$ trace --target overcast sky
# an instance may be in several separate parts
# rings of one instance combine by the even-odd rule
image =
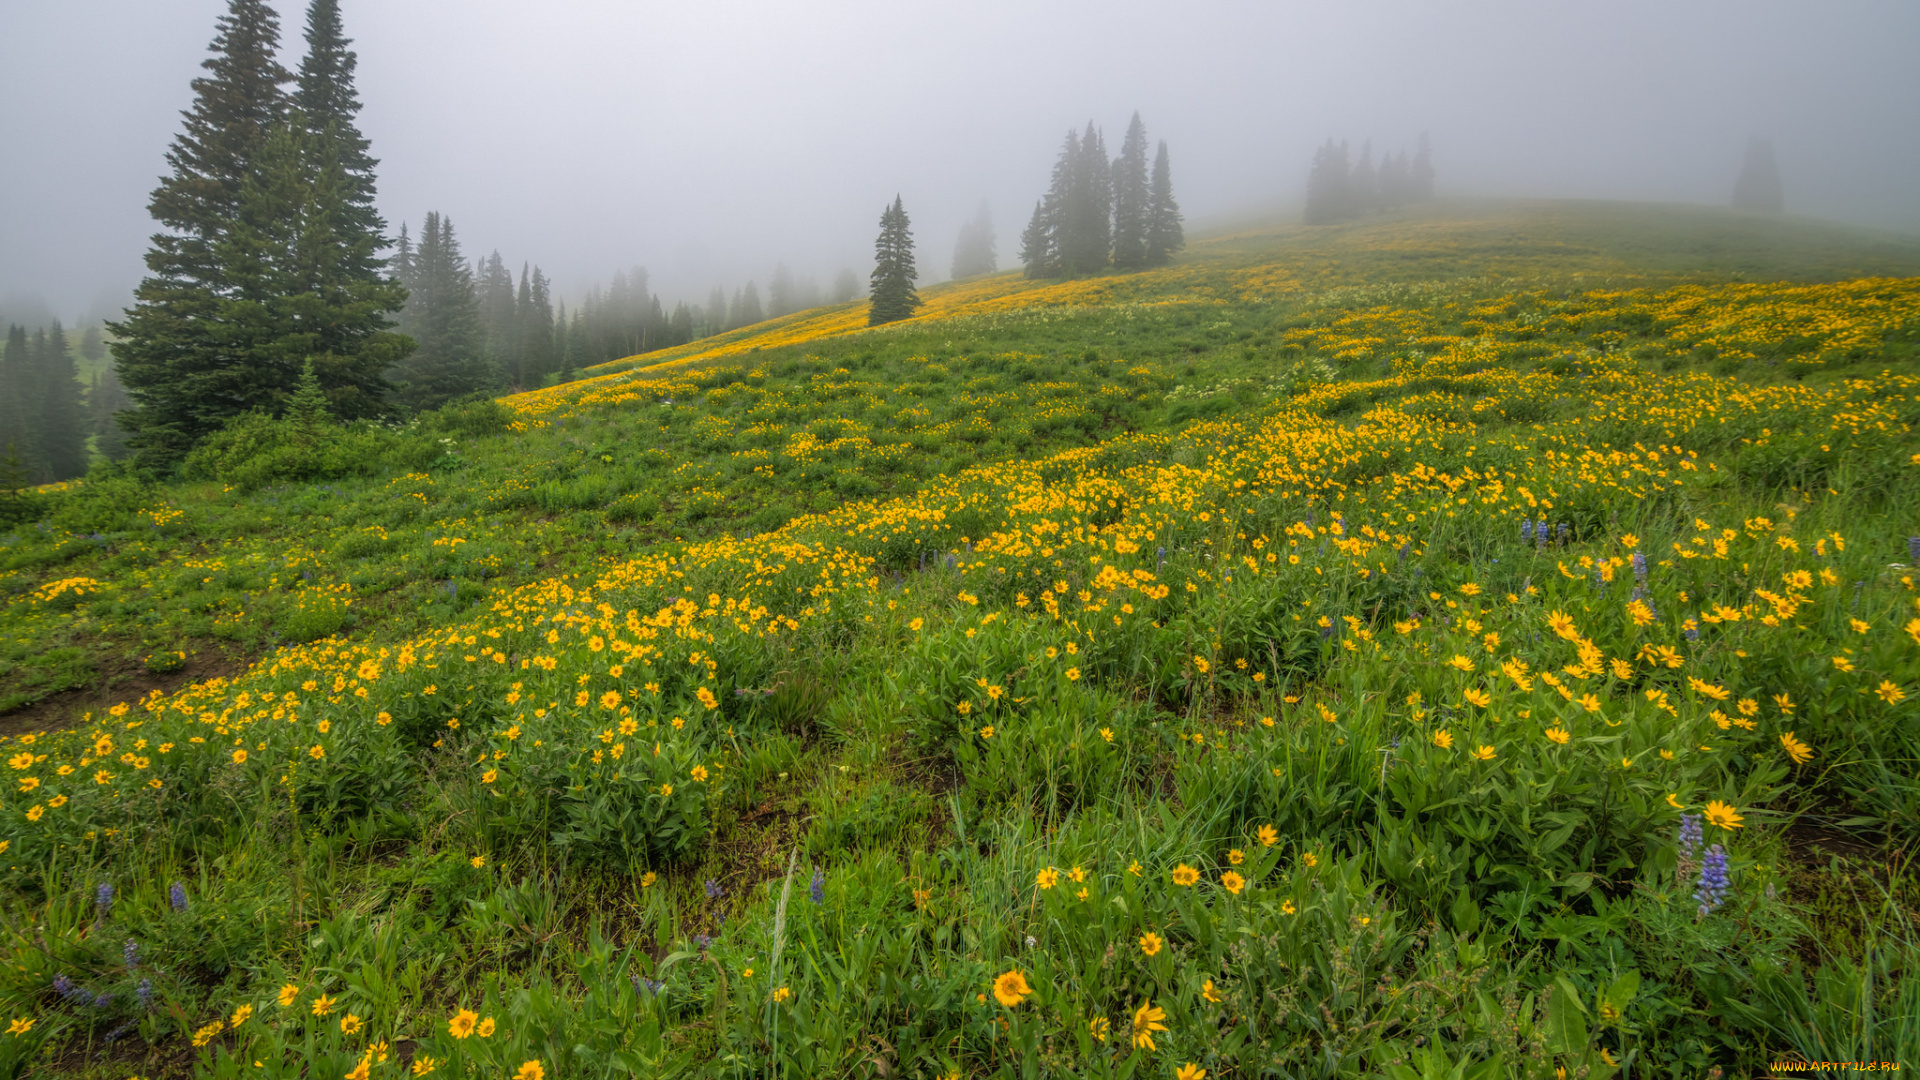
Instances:
[[[824,281],[844,266],[867,274],[880,209],[899,192],[913,220],[924,275],[944,277],[958,225],[984,197],[992,203],[1004,268],[1068,127],[1097,122],[1115,153],[1131,110],[1169,144],[1176,192],[1191,222],[1298,204],[1313,147],[1330,135],[1395,149],[1430,131],[1441,193],[1725,202],[1750,133],[1775,139],[1790,211],[1920,233],[1920,4],[1910,0],[1612,0],[1575,4],[1535,0],[1139,3],[1123,0],[933,2],[747,0],[342,0],[358,56],[363,128],[380,160],[380,203],[394,226],[437,209],[451,216],[467,253],[540,263],[569,297],[625,266],[646,265],[667,302],[758,279],[763,291],[777,261]],[[144,208],[225,0],[7,0],[0,4],[0,294],[39,294],[67,319],[123,304],[153,226]],[[281,0],[284,64],[297,67],[305,5]]]

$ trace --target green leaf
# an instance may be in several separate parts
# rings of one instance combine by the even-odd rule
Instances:
[[[1452,920],[1457,931],[1463,935],[1470,936],[1477,932],[1482,920],[1482,914],[1479,906],[1473,899],[1469,891],[1464,888],[1458,891],[1452,905]]]
[[[1589,1040],[1586,1019],[1586,1008],[1576,987],[1564,975],[1555,978],[1554,992],[1549,1002],[1545,1033],[1547,1048],[1550,1053],[1563,1054],[1586,1050]]]

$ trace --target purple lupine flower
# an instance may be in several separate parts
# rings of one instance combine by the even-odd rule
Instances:
[[[1398,550],[1398,562],[1404,564],[1406,558],[1410,547],[1409,543],[1403,543]]]
[[[70,1000],[77,994],[82,997],[86,996],[65,973],[57,973],[52,982],[52,989],[62,997]]]
[[[1644,553],[1636,551],[1631,555],[1631,565],[1636,579],[1643,583],[1648,575],[1648,563]]]
[[[1521,539],[1525,542],[1531,541],[1533,538],[1534,527],[1531,519],[1523,518],[1520,528]]]
[[[809,898],[817,905],[823,905],[825,897],[825,879],[823,873],[818,867],[814,867],[809,889]]]
[[[643,995],[657,997],[664,987],[664,982],[655,980],[638,975],[634,975],[630,977],[637,996]]]
[[[114,889],[110,882],[101,882],[96,889],[96,911],[98,918],[103,919],[108,918],[114,899]]]
[[[1563,522],[1558,525],[1558,539],[1562,542],[1567,541],[1571,533],[1570,524]]]
[[[1157,550],[1157,567],[1156,572],[1163,570],[1166,559],[1166,550],[1164,546],[1159,546]]]
[[[712,945],[713,938],[709,935],[703,933],[695,935],[693,942],[700,951],[704,953]]]
[[[136,993],[143,1007],[150,1010],[153,1005],[153,998],[152,985],[150,979],[143,979],[136,988]]]
[[[188,898],[184,885],[176,880],[171,886],[169,892],[169,899],[172,909],[178,913],[185,913],[188,908]]]
[[[1715,844],[1708,849],[1704,859],[1694,898],[1699,902],[1698,916],[1704,918],[1723,903],[1730,888],[1727,870],[1727,855],[1723,845]]]
[[[1688,619],[1683,625],[1683,632],[1689,641],[1698,641],[1701,635],[1697,621],[1693,619]]]
[[[1910,563],[1920,564],[1920,536],[1912,536],[1908,538],[1908,546]]]
[[[1679,862],[1676,876],[1683,877],[1691,876],[1695,858],[1703,841],[1702,817],[1698,814],[1682,813],[1678,835]]]
[[[128,938],[125,942],[123,949],[123,957],[125,965],[129,971],[136,969],[139,963],[138,946],[134,939]]]
[[[92,1006],[96,1008],[103,1008],[111,1003],[112,997],[110,994],[103,992],[92,999]]]
[[[716,899],[722,897],[725,893],[724,888],[718,884],[717,880],[709,878],[705,881],[704,886],[705,895],[709,899]]]

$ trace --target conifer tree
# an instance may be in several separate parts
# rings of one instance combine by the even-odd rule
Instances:
[[[1749,140],[1741,172],[1734,188],[1731,205],[1735,208],[1765,212],[1778,213],[1784,209],[1783,189],[1771,141],[1756,137]]]
[[[36,331],[27,352],[29,397],[25,401],[29,415],[25,459],[33,484],[51,483],[83,476],[87,470],[85,419],[77,372],[61,325],[56,319],[47,330]]]
[[[519,297],[516,303],[519,323],[518,332],[520,339],[520,364],[517,380],[523,386],[536,387],[544,384],[545,376],[554,368],[555,315],[551,298],[550,283],[537,265],[530,270],[523,264]]]
[[[92,323],[87,326],[82,334],[79,350],[82,357],[90,362],[97,363],[107,355],[99,323]]]
[[[479,314],[472,269],[461,254],[451,220],[435,212],[428,213],[410,260],[410,275],[413,285],[402,314],[404,325],[417,343],[417,349],[398,363],[389,376],[396,387],[394,398],[404,408],[417,411],[436,408],[447,402],[500,384],[500,375],[484,354],[484,333]]]
[[[1168,145],[1162,140],[1158,145],[1149,194],[1146,262],[1150,266],[1165,265],[1171,261],[1173,254],[1184,247],[1183,217],[1172,191]]]
[[[122,381],[139,408],[125,417],[137,446],[151,464],[167,465],[181,457],[193,442],[248,406],[227,396],[233,362],[215,338],[218,302],[231,286],[217,253],[238,216],[243,185],[273,133],[284,126],[287,101],[282,88],[292,77],[274,58],[279,30],[277,17],[262,0],[230,0],[202,66],[209,74],[193,81],[194,103],[166,156],[172,170],[153,193],[148,209],[163,231],[155,235],[145,259],[150,274],[140,285],[124,321],[111,327],[118,340],[113,350]]]
[[[332,418],[327,408],[327,398],[312,363],[309,359],[303,365],[302,372],[286,404],[285,417],[301,442],[310,445],[321,437],[325,428],[331,424]]]
[[[1090,120],[1080,142],[1080,152],[1072,166],[1061,241],[1062,268],[1069,274],[1094,273],[1106,268],[1110,261],[1112,237],[1113,191],[1112,172],[1101,135]]]
[[[1152,193],[1148,173],[1146,134],[1137,110],[1133,115],[1124,138],[1120,154],[1113,164],[1113,265],[1120,270],[1137,270],[1150,265],[1148,246]]]
[[[983,199],[974,217],[964,224],[958,236],[950,276],[956,280],[995,272],[997,268],[996,239],[989,206]]]
[[[1047,192],[1036,205],[1034,213],[1022,233],[1020,255],[1026,278],[1058,277],[1065,272],[1064,251],[1067,228],[1068,208],[1072,202],[1077,170],[1082,157],[1080,138],[1076,131],[1069,129],[1060,154],[1053,167]]]
[[[731,313],[730,326],[736,328],[752,325],[764,321],[765,317],[757,284],[750,280],[736,295]]]
[[[376,209],[375,160],[369,155],[370,143],[357,128],[357,116],[361,106],[354,83],[357,58],[345,36],[337,0],[312,0],[308,9],[305,37],[308,48],[299,71],[292,102],[308,134],[316,141],[315,153],[339,166],[343,179],[341,228],[350,235],[374,238],[376,242],[366,256],[372,261],[386,245],[384,234],[386,224]],[[377,263],[355,267],[360,272],[377,270]]]
[[[481,326],[483,330],[485,355],[506,377],[518,380],[520,336],[517,332],[516,298],[513,278],[500,254],[495,250],[479,263],[475,276]]]
[[[909,318],[922,303],[913,286],[917,276],[909,218],[898,195],[894,203],[883,211],[880,221],[880,231],[875,244],[875,268],[870,277],[870,298],[869,327]]]
[[[1024,276],[1031,279],[1056,276],[1058,272],[1057,246],[1055,242],[1058,230],[1046,199],[1038,200],[1028,223],[1021,232],[1018,256],[1022,264]]]

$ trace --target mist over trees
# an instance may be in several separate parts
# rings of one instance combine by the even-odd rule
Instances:
[[[949,275],[956,280],[996,272],[998,268],[995,232],[989,205],[983,200],[973,217],[963,225],[958,235]]]
[[[1309,172],[1304,220],[1308,224],[1326,224],[1432,199],[1434,174],[1429,138],[1423,132],[1411,159],[1404,149],[1397,154],[1384,154],[1376,167],[1370,141],[1363,145],[1358,162],[1351,161],[1347,142],[1329,139],[1316,153]]]
[[[1731,206],[1740,209],[1776,213],[1784,211],[1784,197],[1783,188],[1771,140],[1754,137],[1749,140],[1745,153],[1742,168],[1732,193]]]
[[[1151,178],[1148,172],[1145,129],[1137,111],[1132,118],[1118,158],[1109,161],[1102,132],[1090,121],[1083,132],[1068,131],[1045,193],[1021,235],[1019,255],[1027,277],[1038,278],[1093,273],[1110,267],[1133,271],[1166,264],[1184,244],[1182,218],[1172,188],[1166,142],[1159,143]]]
[[[0,351],[0,458],[18,468],[14,483],[44,484],[74,478],[87,472],[89,420],[82,398],[81,387],[63,328],[56,320],[48,328],[37,330],[30,336],[19,324],[8,327],[4,349]]]

